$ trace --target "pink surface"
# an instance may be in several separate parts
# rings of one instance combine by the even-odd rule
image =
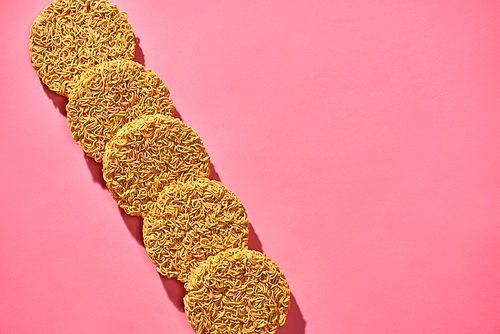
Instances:
[[[205,144],[220,180],[238,195],[246,207],[252,227],[250,247],[265,252],[280,265],[291,285],[292,305],[286,325],[277,334],[332,333],[500,333],[500,4],[496,1],[383,1],[158,1],[116,0],[119,9],[129,12],[129,21],[140,41],[137,59],[165,80],[182,121],[195,128]],[[193,333],[182,309],[183,286],[175,280],[160,277],[141,243],[140,221],[121,212],[103,185],[99,165],[87,158],[71,137],[64,112],[65,101],[42,85],[30,63],[28,43],[30,25],[49,0],[4,0],[0,6],[1,49],[0,58],[0,182],[1,186],[0,265],[0,333]]]

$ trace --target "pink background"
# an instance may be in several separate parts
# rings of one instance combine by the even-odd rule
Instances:
[[[181,119],[198,131],[211,157],[218,178],[239,196],[246,207],[252,227],[249,247],[265,252],[279,264],[289,281],[293,301],[287,323],[277,334],[350,333],[500,333],[500,3],[496,1],[459,0],[273,1],[159,1],[116,0],[119,9],[129,12],[129,21],[140,41],[136,59],[157,73],[166,82]],[[0,6],[0,186],[0,333],[193,333],[182,309],[183,286],[174,279],[160,278],[141,243],[140,221],[121,212],[104,186],[99,165],[84,156],[82,149],[72,140],[64,112],[65,101],[42,85],[30,63],[28,44],[30,26],[49,0],[4,0]]]

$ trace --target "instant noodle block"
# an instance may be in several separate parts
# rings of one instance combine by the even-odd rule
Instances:
[[[201,334],[237,333],[241,334],[260,333],[274,333],[278,327],[284,325],[290,305],[290,295],[288,283],[280,269],[275,262],[261,252],[246,249],[230,249],[209,258],[194,269],[188,281],[185,285],[187,292],[184,298],[185,309],[189,322],[196,333]]]
[[[242,248],[247,245],[248,235],[248,221],[245,208],[236,195],[220,182],[203,178],[192,181],[174,183],[163,190],[151,212],[144,216],[143,231],[144,243],[149,256],[161,274],[171,277],[177,277],[181,282],[186,282],[192,269],[208,257],[230,248]]]
[[[50,89],[63,96],[68,96],[82,72],[89,67],[107,61],[118,59],[134,59],[135,45],[133,30],[127,20],[128,14],[117,9],[116,5],[106,0],[56,0],[49,4],[34,21],[31,28],[29,49],[31,54],[31,62],[39,77]]]
[[[98,162],[102,162],[102,158],[106,143],[127,123],[146,114],[159,114],[171,116],[174,108],[169,96],[169,91],[167,87],[158,75],[134,61],[120,59],[99,64],[88,69],[82,73],[69,96],[69,101],[66,107],[69,127],[75,140],[83,148],[84,152]]]
[[[170,116],[158,115],[146,115],[124,125],[106,145],[103,161],[103,175],[110,192],[118,204],[127,214],[139,216],[147,213],[154,205],[160,192],[167,186],[176,181],[187,181],[209,176],[210,159],[200,138],[193,129],[179,120]]]

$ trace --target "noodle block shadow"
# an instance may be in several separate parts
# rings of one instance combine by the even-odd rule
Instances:
[[[140,38],[139,38],[134,35],[135,45],[135,51],[133,61],[134,61],[144,66],[145,68],[145,56],[143,51],[141,47],[140,46]]]
[[[170,278],[162,275],[158,273],[168,297],[179,311],[184,312],[184,308],[183,299],[187,292],[184,287],[184,284],[175,278]]]
[[[214,164],[211,162],[209,167],[210,171],[209,179],[221,182],[221,181],[220,177],[215,168]]]
[[[55,92],[49,89],[47,85],[40,80],[40,82],[44,91],[48,97],[52,102],[54,106],[63,116],[67,117],[66,106],[68,102],[68,98],[58,94]]]
[[[88,156],[84,153],[84,158],[92,177],[94,183],[98,183],[103,189],[107,189],[106,183],[103,177],[102,170],[102,164],[97,162],[92,158]]]
[[[274,333],[278,334],[304,334],[305,332],[306,322],[301,312],[294,295],[290,292],[290,308],[288,312],[285,324],[281,327]]]
[[[124,209],[119,208],[120,215],[121,215],[124,222],[127,228],[133,237],[137,242],[137,243],[143,247],[145,247],[144,245],[142,233],[142,224],[143,222],[141,217],[128,215],[122,210]]]
[[[259,252],[263,253],[263,249],[262,244],[253,227],[251,223],[249,221],[249,231],[248,244],[248,248],[251,250],[259,251]]]

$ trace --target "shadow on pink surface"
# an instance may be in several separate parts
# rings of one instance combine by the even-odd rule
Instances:
[[[285,324],[276,331],[276,334],[305,334],[306,321],[304,319],[293,293],[290,293],[290,308],[286,320]]]
[[[137,243],[143,247],[145,247],[144,245],[142,233],[142,227],[143,221],[142,217],[134,216],[129,215],[124,212],[124,210],[119,207],[118,206],[120,214],[125,224],[133,238],[137,241]]]
[[[249,231],[248,244],[248,248],[251,250],[260,251],[258,252],[264,253],[263,251],[262,244],[255,231],[251,223],[249,221]]]
[[[96,183],[100,185],[103,189],[107,189],[106,183],[103,177],[102,170],[102,163],[97,162],[92,158],[83,153],[84,155],[84,159],[91,174],[94,183]]]
[[[170,278],[162,275],[158,273],[159,276],[169,299],[170,299],[173,304],[179,311],[184,312],[183,298],[187,293],[184,287],[183,283],[175,278]]]
[[[180,114],[175,106],[174,107],[173,117],[177,118],[181,121],[183,122],[182,116]]]
[[[48,86],[43,83],[40,78],[40,81],[44,91],[48,97],[53,103],[54,107],[64,116],[67,117],[66,106],[68,102],[68,98],[58,94],[48,88]]]
[[[210,163],[209,169],[210,167],[210,172],[209,179],[221,182],[221,180],[219,174],[217,172],[213,163]]]
[[[145,66],[145,57],[142,49],[140,46],[140,38],[139,38],[134,35],[135,43],[135,54],[133,60],[134,61],[141,64],[141,65]]]

